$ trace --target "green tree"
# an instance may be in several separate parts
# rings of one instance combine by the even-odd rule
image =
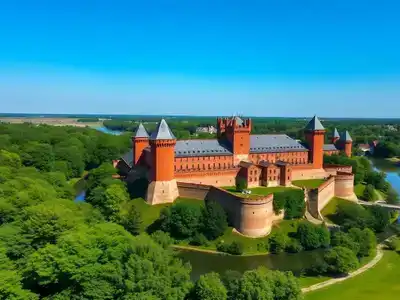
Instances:
[[[5,150],[0,150],[0,166],[5,166],[13,168],[20,168],[21,166],[21,160],[20,156],[16,153],[9,152]]]
[[[221,279],[223,283],[227,290],[227,299],[232,300],[236,300],[236,296],[238,295],[239,286],[242,275],[240,272],[231,270],[227,270],[221,277]]]
[[[236,299],[241,300],[274,300],[273,290],[273,286],[272,282],[268,281],[266,277],[267,275],[267,270],[263,268],[260,268],[255,270],[247,271],[244,273],[239,283],[238,292]]]
[[[283,192],[283,197],[285,197],[284,204],[285,202],[285,219],[289,219],[302,218],[304,215],[306,207],[305,208],[304,193],[302,190],[296,190],[298,189],[294,190],[291,190]]]
[[[354,241],[359,244],[359,250],[357,254],[357,255],[361,257],[373,255],[375,253],[376,249],[376,237],[372,230],[368,228],[366,228],[362,230],[358,228],[352,228],[349,230],[349,234],[353,241]]]
[[[177,203],[163,210],[160,215],[160,226],[162,230],[170,233],[173,238],[182,239],[190,237],[196,234],[200,228],[201,214],[201,210],[199,207],[190,205],[183,203]]]
[[[209,273],[204,275],[203,275],[196,281],[193,292],[192,300],[223,300],[227,299],[227,291],[221,280],[219,275],[216,273]]]
[[[300,285],[298,279],[290,272],[272,271],[268,270],[267,275],[268,281],[272,282],[273,288],[274,300],[294,300],[301,299],[302,295]]]
[[[227,215],[222,206],[215,201],[206,201],[204,208],[202,210],[202,230],[204,234],[209,240],[213,240],[222,235],[228,227]]]
[[[132,202],[133,201],[128,201],[124,203],[123,202],[118,216],[117,218],[117,222],[121,225],[129,232],[134,235],[139,235],[141,231],[142,219],[140,212]]]
[[[341,246],[352,250],[357,256],[360,250],[360,244],[357,242],[353,240],[351,235],[342,231],[337,231],[332,234],[331,241],[331,245],[332,247]]]
[[[284,251],[287,246],[288,242],[289,244],[289,239],[287,235],[281,231],[277,231],[270,236],[268,240],[269,242],[269,248],[272,253],[280,253]]]
[[[45,143],[31,142],[26,145],[22,158],[24,165],[29,166],[33,166],[38,169],[44,171],[51,171],[53,167],[54,163],[54,154],[51,145]]]
[[[325,253],[324,258],[325,262],[328,264],[328,268],[331,272],[341,274],[346,274],[353,270],[357,268],[359,264],[356,256],[353,251],[344,247],[338,246],[330,249]]]
[[[330,245],[330,235],[328,229],[323,225],[315,225],[311,223],[307,222],[301,222],[298,227],[296,234],[301,244],[306,250],[310,250],[315,249],[322,247],[326,247]]]
[[[246,189],[247,189],[247,180],[243,178],[239,177],[237,177],[236,180],[236,191],[241,192]]]

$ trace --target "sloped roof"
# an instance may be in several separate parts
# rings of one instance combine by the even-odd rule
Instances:
[[[144,127],[142,123],[140,123],[136,131],[135,136],[137,138],[148,138],[149,136],[149,135]]]
[[[150,137],[151,140],[165,140],[176,139],[165,120],[163,118],[158,124],[156,130],[153,132],[152,133]]]
[[[133,165],[133,149],[130,150],[121,157],[121,158],[128,166],[132,167]]]
[[[297,141],[284,134],[272,134],[270,135],[250,135],[250,153],[256,153],[279,152],[286,152],[291,151],[289,152],[301,151],[305,151],[309,150]]]
[[[320,130],[325,130],[325,129],[316,115],[309,121],[310,122],[306,125],[305,130],[313,131]]]
[[[340,138],[342,141],[352,141],[352,139],[348,131],[346,131],[343,133],[342,134]]]
[[[340,138],[339,132],[338,132],[336,128],[335,127],[333,137],[336,138]]]
[[[327,144],[323,145],[323,151],[336,151],[338,150],[334,144]]]
[[[232,153],[226,145],[221,144],[218,140],[214,139],[209,139],[205,140],[178,140],[175,146],[175,157],[200,156],[207,156],[228,155],[232,155]]]
[[[245,123],[244,122],[240,117],[236,116],[232,118],[237,122],[235,123],[240,126],[241,126]]]

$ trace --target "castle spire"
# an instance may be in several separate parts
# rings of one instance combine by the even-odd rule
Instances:
[[[149,135],[142,123],[140,123],[135,133],[135,138],[149,138]]]
[[[352,142],[352,139],[348,131],[346,131],[342,134],[341,139],[343,141],[348,142]]]
[[[305,130],[310,131],[325,130],[325,129],[316,115],[314,115],[314,117],[310,120],[308,124],[306,125]]]
[[[152,133],[150,137],[151,140],[171,140],[176,139],[174,135],[170,129],[167,123],[163,118],[159,123],[155,131],[153,132]]]
[[[334,128],[334,132],[333,136],[334,140],[336,138],[340,138],[339,132],[338,132],[337,128]]]

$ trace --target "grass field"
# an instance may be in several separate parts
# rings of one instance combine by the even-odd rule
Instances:
[[[360,183],[356,185],[355,184],[354,191],[356,195],[359,199],[363,199],[363,195],[366,185]],[[382,200],[386,199],[386,195],[382,192],[378,190],[375,189],[374,191],[375,193],[374,200]]]
[[[312,179],[308,180],[298,180],[292,181],[292,184],[296,186],[302,187],[310,189],[318,188],[325,180],[323,179]]]
[[[279,186],[275,187],[260,187],[248,188],[247,190],[251,190],[251,194],[243,194],[240,192],[236,192],[236,187],[232,186],[228,187],[224,187],[222,188],[232,193],[248,198],[267,195],[279,192],[290,190],[291,188]]]
[[[305,300],[318,300],[322,299],[327,300],[335,300],[339,299],[346,300],[354,300],[358,299],[367,300],[374,300],[378,299],[391,300],[399,299],[400,295],[400,255],[393,251],[385,251],[384,256],[378,264],[364,273],[340,283],[335,284],[317,291],[311,292],[304,295]]]

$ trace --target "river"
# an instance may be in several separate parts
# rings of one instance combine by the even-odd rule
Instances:
[[[381,171],[386,173],[387,178],[386,176],[387,181],[391,184],[394,189],[400,194],[400,165],[396,165],[392,162],[382,159],[374,159],[372,158],[370,159],[374,167],[377,171]]]
[[[103,126],[99,127],[95,127],[93,128],[104,133],[110,134],[113,135],[121,135],[122,133],[122,131],[112,130],[109,129]]]

